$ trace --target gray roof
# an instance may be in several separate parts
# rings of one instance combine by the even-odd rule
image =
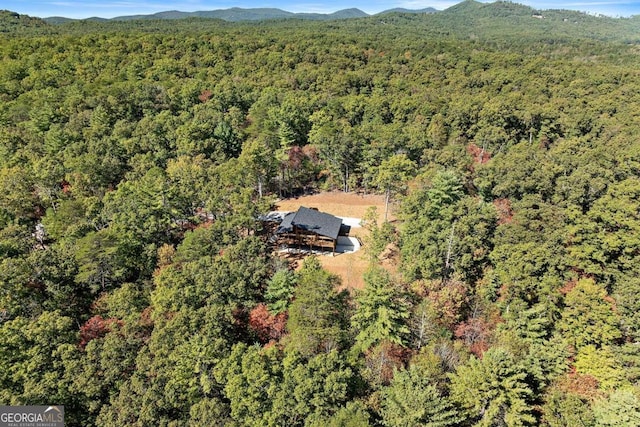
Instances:
[[[337,239],[342,223],[342,219],[335,217],[335,216],[312,209],[304,207],[300,207],[298,211],[290,213],[285,216],[278,229],[278,233],[293,231],[293,226],[309,231],[322,236]]]

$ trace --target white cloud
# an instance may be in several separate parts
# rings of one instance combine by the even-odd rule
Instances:
[[[397,6],[399,7],[416,10],[423,9],[431,7],[438,10],[443,10],[448,8],[460,2],[459,1],[443,0],[430,0],[426,1],[420,0],[408,0],[404,1],[400,1]]]
[[[62,16],[79,19],[97,16],[108,18],[129,14],[149,14],[167,10],[172,10],[178,8],[176,2],[161,2],[145,1],[139,2],[118,0],[120,1],[43,1],[33,5],[35,11],[30,10],[25,12],[34,16],[46,17],[47,16]],[[189,10],[195,10],[192,5],[203,3],[200,1],[188,0],[182,3],[190,4]]]
[[[176,3],[168,3],[142,2],[122,1],[100,2],[87,1],[77,2],[53,1],[55,2],[45,2],[42,4],[47,4],[53,6],[65,7],[88,10],[93,9],[121,9],[125,8],[146,9],[154,9],[159,8],[161,9],[173,7]]]
[[[582,2],[566,3],[565,5],[570,7],[577,6],[606,6],[627,5],[634,4],[634,2],[620,1],[614,1],[608,2],[604,1],[594,2],[590,2],[586,1],[588,2]]]
[[[287,6],[285,5],[278,7],[285,10],[296,13],[332,13],[340,9],[328,4],[324,3],[295,3]]]

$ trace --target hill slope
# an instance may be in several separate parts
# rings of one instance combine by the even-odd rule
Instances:
[[[5,12],[0,23],[0,32],[26,31],[30,28],[44,28],[48,31],[56,31],[46,24],[67,24],[82,23],[81,31],[85,31],[93,25],[126,25],[130,22],[153,22],[153,28],[158,29],[171,25],[168,30],[177,30],[177,24],[180,28],[202,26],[205,19],[215,19],[230,22],[243,22],[272,21],[271,25],[280,25],[275,21],[286,20],[309,21],[342,20],[346,26],[358,27],[361,31],[380,30],[376,16],[385,16],[385,24],[392,24],[396,30],[413,32],[424,37],[449,37],[490,41],[504,45],[520,46],[533,42],[553,43],[575,39],[617,41],[625,43],[634,43],[640,41],[640,17],[624,18],[613,18],[566,10],[538,10],[516,3],[500,1],[492,3],[483,3],[473,0],[466,0],[440,12],[430,8],[420,10],[392,9],[370,16],[358,9],[346,9],[329,14],[307,13],[294,13],[274,8],[257,8],[251,9],[235,8],[220,10],[191,12],[167,11],[149,15],[123,16],[107,20],[102,18],[92,18],[84,20],[73,20],[61,17],[50,17],[43,20],[9,12]],[[351,18],[367,18],[371,18],[351,24]],[[153,29],[137,23],[138,28]]]
[[[434,28],[448,34],[464,37],[510,41],[545,40],[590,39],[631,42],[637,41],[640,30],[640,20],[636,18],[614,18],[603,16],[597,16],[570,10],[537,10],[521,4],[503,1],[488,3],[481,3],[474,0],[466,0],[430,17]]]
[[[6,10],[0,10],[0,33],[5,32],[11,32],[19,29],[45,27],[47,24],[44,20],[26,15],[20,14]]]
[[[293,18],[307,20],[332,20],[341,19],[360,18],[370,16],[357,8],[345,9],[328,14],[314,13],[295,13],[286,11],[276,8],[235,8],[213,10],[209,11],[183,12],[175,10],[159,12],[154,14],[144,15],[134,15],[120,16],[110,19],[110,21],[151,20],[173,20],[191,18],[197,18],[220,19],[231,22],[250,21],[256,21]],[[45,21],[54,24],[65,23],[73,20],[67,18],[57,17],[45,18]]]

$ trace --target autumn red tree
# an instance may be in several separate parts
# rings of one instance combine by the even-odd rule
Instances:
[[[94,339],[103,337],[112,330],[114,325],[123,325],[122,321],[114,318],[104,319],[100,315],[96,315],[86,321],[80,328],[80,341],[79,345],[83,350],[89,342]]]
[[[274,316],[268,310],[267,306],[262,302],[249,312],[249,326],[251,330],[255,332],[258,338],[262,343],[266,343],[270,341],[277,341],[285,334],[287,318],[288,317],[286,312],[281,312]]]

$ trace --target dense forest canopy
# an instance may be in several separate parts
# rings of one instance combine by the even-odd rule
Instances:
[[[5,12],[0,17],[0,399],[7,404],[64,404],[67,425],[310,426],[625,426],[640,425],[640,67],[637,19],[598,18],[566,11],[545,11],[543,19],[519,4],[465,2],[440,14],[401,14],[331,22],[288,20],[248,23],[207,20],[47,23]],[[340,291],[340,281],[311,256],[296,270],[274,253],[258,219],[278,197],[325,189],[385,193],[394,202],[395,222],[370,223],[366,249],[371,262],[362,291]],[[390,249],[398,254],[391,269],[381,256]]]

